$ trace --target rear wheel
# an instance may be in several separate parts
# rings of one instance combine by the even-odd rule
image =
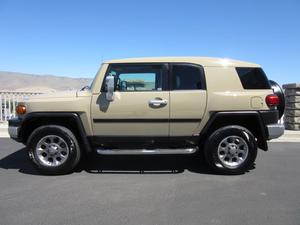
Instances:
[[[77,140],[73,133],[68,129],[66,127],[54,125],[50,125],[48,126],[42,126],[36,129],[29,137],[28,142],[29,156],[40,171],[47,174],[65,174],[71,172],[78,163],[81,157],[81,153],[79,145]]]
[[[212,133],[206,142],[205,147],[205,157],[207,162],[212,169],[218,173],[227,174],[241,174],[247,171],[252,167],[257,155],[257,149],[256,142],[254,137],[250,131],[243,127],[237,126],[227,126],[219,129]]]

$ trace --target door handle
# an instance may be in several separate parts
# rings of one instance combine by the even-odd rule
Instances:
[[[153,99],[155,100],[150,100],[149,103],[150,106],[158,107],[159,106],[163,106],[167,105],[168,101],[164,99]]]

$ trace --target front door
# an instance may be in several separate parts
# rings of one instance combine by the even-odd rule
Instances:
[[[106,75],[111,75],[115,77],[115,85],[114,100],[110,102],[106,100],[105,89],[104,84],[99,95],[93,95],[92,100],[91,112],[93,121],[93,131],[95,136],[101,139],[106,137],[112,141],[117,140],[129,141],[141,139],[145,139],[155,137],[168,137],[169,133],[169,113],[170,109],[169,98],[169,92],[167,88],[168,75],[165,64],[111,64],[108,68]]]

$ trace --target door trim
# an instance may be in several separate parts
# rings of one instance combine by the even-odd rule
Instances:
[[[96,123],[168,123],[172,122],[179,123],[200,123],[201,121],[202,120],[197,118],[191,119],[152,119],[148,118],[150,119],[93,119],[93,122]]]

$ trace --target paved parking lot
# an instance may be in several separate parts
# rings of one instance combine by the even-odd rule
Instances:
[[[259,151],[256,168],[243,175],[235,176],[223,176],[212,174],[201,162],[190,157],[164,157],[160,156],[152,157],[108,157],[98,158],[89,163],[85,163],[75,172],[69,175],[59,176],[40,176],[31,165],[26,156],[24,146],[3,137],[0,142],[0,225],[67,224],[76,224],[80,225],[97,224],[112,225],[116,224],[145,225],[153,225],[176,224],[181,225],[198,224],[263,225],[267,224],[278,225],[300,224],[300,143],[271,143],[269,153]]]

